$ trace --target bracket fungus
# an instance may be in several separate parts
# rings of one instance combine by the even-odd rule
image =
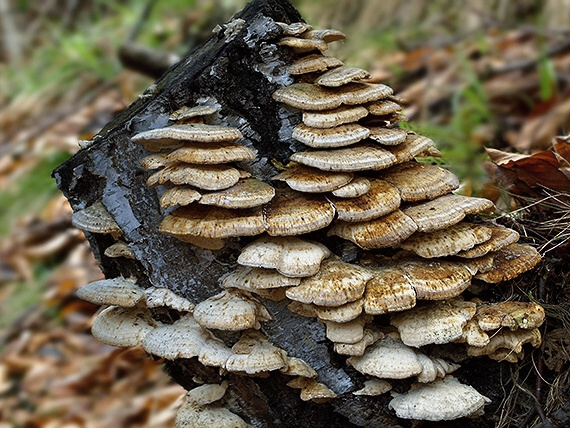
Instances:
[[[85,287],[80,296],[106,306],[95,320],[92,331],[101,341],[117,346],[142,346],[148,353],[167,359],[171,372],[189,388],[202,376],[208,384],[191,390],[177,417],[176,426],[293,426],[285,400],[266,400],[260,408],[252,403],[275,392],[281,397],[293,397],[282,381],[283,376],[298,376],[286,384],[301,390],[299,399],[319,403],[342,415],[345,426],[359,426],[354,418],[364,402],[379,403],[367,414],[377,426],[398,425],[398,419],[448,420],[478,413],[489,400],[447,374],[459,369],[457,365],[437,357],[434,350],[451,341],[471,356],[482,355],[513,362],[522,356],[524,343],[539,345],[544,312],[539,305],[516,302],[494,304],[462,297],[472,282],[496,284],[513,278],[537,265],[541,257],[533,247],[518,243],[518,233],[477,217],[494,209],[492,201],[452,193],[460,186],[457,177],[443,168],[418,162],[415,157],[439,154],[430,138],[400,129],[398,122],[405,120],[401,103],[389,86],[368,81],[369,72],[323,54],[329,43],[345,38],[338,30],[315,30],[303,22],[288,2],[254,0],[238,18],[214,33],[211,40],[164,76],[161,95],[142,99],[125,114],[130,118],[84,150],[54,173],[74,205],[73,225],[86,231],[97,255],[110,248],[100,263],[111,279]],[[390,388],[382,379],[404,379],[416,377],[420,385],[390,401],[391,412],[382,394]],[[312,403],[301,402],[305,426],[328,427]],[[88,290],[111,284],[112,291],[88,297]],[[92,191],[86,205],[73,192]],[[235,409],[244,404],[236,416],[216,401]],[[130,251],[119,252],[118,236]],[[93,177],[105,177],[104,183],[94,187]],[[394,381],[400,392],[410,383]],[[166,320],[158,315],[163,310],[174,317]],[[108,163],[99,161],[114,152]],[[229,58],[241,59],[229,67]],[[120,280],[134,274],[137,280]]]

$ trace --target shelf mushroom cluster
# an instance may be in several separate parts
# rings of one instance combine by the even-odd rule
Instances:
[[[452,194],[460,186],[457,178],[444,168],[415,161],[418,156],[439,155],[430,139],[398,128],[397,123],[405,119],[400,102],[388,86],[365,82],[369,75],[365,70],[344,66],[340,60],[322,55],[330,42],[345,38],[341,31],[313,29],[305,23],[282,24],[283,36],[277,44],[293,49],[299,58],[288,69],[298,82],[274,92],[274,99],[302,112],[302,123],[295,127],[291,135],[308,149],[293,154],[284,170],[273,178],[275,186],[259,181],[233,164],[255,160],[255,151],[237,142],[242,136],[236,128],[204,124],[203,118],[218,111],[210,106],[185,107],[171,115],[172,125],[136,134],[132,139],[154,153],[140,161],[145,169],[159,169],[147,181],[148,186],[169,185],[159,201],[167,213],[159,230],[195,245],[217,250],[224,245],[223,238],[262,235],[241,249],[237,268],[219,280],[223,291],[195,305],[163,289],[140,289],[133,280],[117,278],[85,286],[79,294],[88,301],[109,305],[96,319],[92,333],[102,341],[117,346],[141,346],[151,354],[168,359],[197,357],[202,364],[245,375],[258,375],[276,370],[296,378],[287,385],[301,389],[301,399],[319,401],[334,398],[336,394],[318,381],[317,373],[303,361],[274,346],[259,330],[272,317],[262,301],[290,299],[289,310],[322,321],[335,352],[348,358],[346,363],[369,378],[356,395],[380,395],[391,389],[387,379],[417,378],[418,383],[407,393],[396,396],[389,404],[400,418],[446,420],[478,413],[489,400],[448,374],[460,368],[457,364],[429,355],[423,346],[463,342],[469,356],[487,355],[498,360],[516,361],[523,356],[522,344],[540,345],[539,327],[544,319],[544,309],[535,303],[466,301],[461,295],[474,278],[491,283],[506,281],[535,266],[541,258],[531,246],[518,244],[517,232],[488,223],[479,224],[464,220],[469,215],[493,211],[494,205],[489,200]],[[328,234],[347,240],[364,250],[391,248],[400,252],[389,259],[371,251],[359,264],[344,262],[324,245],[301,236],[328,227]],[[74,214],[74,225],[85,230],[119,236],[121,231],[99,202]],[[226,386],[211,386],[219,398],[197,399],[192,393],[177,426],[185,426],[185,419],[209,415],[211,404],[223,396]],[[153,320],[149,308],[163,305],[177,310],[182,315],[171,325]],[[211,330],[239,331],[241,337],[230,349]],[[117,244],[110,255],[132,257],[127,244]],[[380,325],[376,316],[385,315],[391,325]],[[123,333],[123,328],[136,325],[136,332]],[[220,418],[233,418],[223,411]]]

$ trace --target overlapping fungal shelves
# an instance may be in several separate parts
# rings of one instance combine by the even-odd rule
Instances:
[[[93,324],[93,335],[113,346],[141,346],[151,355],[165,359],[170,374],[191,392],[177,419],[178,427],[197,426],[206,419],[218,426],[409,426],[408,420],[451,420],[480,414],[489,400],[468,383],[473,379],[461,369],[476,357],[485,356],[487,368],[500,365],[493,360],[517,362],[529,348],[539,346],[544,310],[535,302],[484,302],[471,284],[497,286],[534,267],[541,258],[532,247],[518,243],[518,233],[478,217],[495,209],[491,201],[454,194],[460,183],[451,172],[415,158],[440,155],[430,138],[402,130],[397,124],[405,119],[400,100],[387,85],[367,82],[369,73],[325,54],[329,44],[346,38],[339,30],[316,30],[304,22],[288,2],[257,0],[217,31],[210,41],[175,67],[84,150],[54,173],[75,209],[74,224],[85,231],[108,279],[82,287],[80,297],[106,307]]]

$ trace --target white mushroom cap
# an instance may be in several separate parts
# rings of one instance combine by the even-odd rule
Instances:
[[[194,308],[194,304],[184,297],[178,295],[168,288],[160,287],[153,287],[146,288],[144,291],[147,307],[151,308],[160,307],[167,307],[182,312],[191,312]]]
[[[337,189],[342,186],[350,182],[353,178],[353,173],[349,172],[336,172],[324,171],[306,166],[297,164],[293,164],[284,171],[273,177],[272,180],[277,180],[284,181],[294,190],[302,192],[315,193],[322,193]]]
[[[410,236],[417,230],[417,225],[411,218],[404,214],[401,210],[398,209],[385,216],[364,222],[353,222],[335,221],[329,231],[329,235],[335,235],[352,242],[364,249],[386,248],[396,245]]]
[[[257,374],[281,369],[287,366],[287,355],[285,351],[273,345],[260,332],[253,330],[249,330],[242,333],[239,341],[232,346],[233,355],[229,357],[226,363],[226,369],[231,372],[240,372],[250,374]]]
[[[363,299],[359,299],[340,306],[332,307],[321,306],[313,305],[314,314],[321,320],[328,321],[333,321],[339,323],[345,323],[353,320],[359,316],[362,312],[363,306]]]
[[[422,366],[422,371],[417,378],[418,382],[425,383],[431,382],[438,378],[442,378],[458,369],[460,366],[454,363],[446,361],[440,358],[430,357],[420,353],[417,354],[419,362]]]
[[[224,396],[228,386],[228,381],[224,381],[220,384],[205,384],[188,391],[186,397],[188,403],[197,405],[202,406],[212,403],[219,400]]]
[[[368,110],[362,106],[342,106],[332,110],[311,112],[312,111],[303,112],[302,120],[306,126],[314,128],[333,128],[344,124],[356,122],[364,117],[368,115]]]
[[[260,234],[265,230],[265,224],[261,209],[253,211],[232,210],[218,207],[204,206],[197,207],[193,206],[179,208],[172,212],[164,218],[159,228],[159,231],[170,234],[182,240],[186,236],[196,236],[204,238],[223,238],[237,236],[248,236]]]
[[[386,313],[400,311],[414,307],[416,303],[416,293],[405,273],[400,269],[393,267],[378,268],[374,272],[374,276],[367,284],[363,302],[365,312],[372,315],[378,315]]]
[[[191,315],[186,315],[172,324],[164,324],[147,333],[143,339],[142,344],[143,349],[150,354],[158,356],[169,360],[173,360],[179,358],[191,358],[197,356],[209,337],[209,332],[196,323]]]
[[[279,370],[284,374],[290,376],[299,376],[309,378],[316,378],[318,374],[316,371],[303,360],[299,358],[287,356],[287,366]]]
[[[131,347],[140,345],[145,335],[158,326],[152,318],[150,312],[146,308],[138,306],[131,308],[124,308],[116,306],[109,306],[98,315],[93,324],[91,331],[94,337],[102,342],[113,346],[124,347]]]
[[[449,194],[415,206],[403,209],[403,212],[415,222],[420,232],[430,232],[446,228],[461,221],[467,214],[474,214],[482,212],[488,212],[494,210],[494,204],[489,200],[482,198],[470,197],[459,195]]]
[[[358,396],[362,395],[371,396],[376,396],[381,395],[391,390],[393,388],[388,381],[381,379],[372,379],[364,382],[364,386],[359,390],[353,392],[353,394]]]
[[[167,165],[166,158],[168,155],[168,153],[154,153],[141,159],[139,163],[143,168],[148,169],[156,169]]]
[[[517,242],[519,238],[519,234],[515,231],[501,226],[487,225],[485,226],[491,230],[491,238],[483,243],[477,245],[471,249],[462,251],[456,254],[457,256],[471,259],[474,258],[481,257],[493,251],[497,251],[509,245]]]
[[[370,78],[370,73],[366,70],[356,67],[342,66],[329,71],[328,71],[319,77],[316,81],[317,84],[328,87],[338,87],[349,83],[367,79]]]
[[[372,317],[366,314],[349,321],[342,323],[331,321],[323,321],[326,326],[326,337],[331,341],[337,343],[355,344],[364,338],[364,326]]]
[[[422,366],[419,361],[415,350],[402,343],[397,334],[390,333],[373,345],[367,348],[362,356],[353,356],[348,359],[347,363],[355,368],[359,372],[381,378],[398,379],[402,379],[418,375],[422,370]]]
[[[316,381],[315,379],[311,379],[304,377],[299,377],[287,383],[287,386],[294,388],[300,388],[301,392],[300,397],[303,401],[307,401],[311,400],[319,403],[327,401],[332,398],[336,398],[336,394],[325,385]]]
[[[343,40],[347,37],[345,34],[338,30],[332,29],[319,29],[315,30],[309,30],[301,34],[301,37],[321,39],[328,43],[336,41]]]
[[[472,302],[468,302],[458,299],[453,300],[432,302],[422,305],[401,313],[396,314],[391,317],[390,323],[398,328],[402,342],[409,346],[418,347],[433,343],[438,344],[442,344],[452,342],[462,337],[463,329],[469,319],[475,315],[476,309],[476,304]]]
[[[339,59],[328,56],[324,56],[320,54],[312,54],[303,57],[295,61],[288,69],[289,74],[294,75],[298,75],[315,72],[324,71],[329,68],[341,66],[344,63]]]
[[[299,286],[290,288],[286,291],[286,295],[291,299],[304,303],[312,303],[323,306],[339,306],[354,300],[361,298],[364,292],[366,283],[373,277],[372,273],[367,269],[359,266],[346,263],[339,260],[324,260],[318,273],[313,276],[308,278],[304,278]]]
[[[332,191],[332,195],[336,197],[343,198],[353,198],[361,196],[365,194],[370,190],[371,186],[371,182],[367,179],[363,177],[355,177],[352,181],[347,184]]]
[[[242,134],[238,129],[224,126],[201,124],[180,124],[161,128],[145,131],[135,135],[130,140],[136,143],[155,142],[160,144],[164,143],[167,144],[175,141],[215,142],[233,141],[242,138]]]
[[[347,343],[334,343],[334,351],[339,354],[344,355],[357,356],[361,356],[365,353],[366,348],[384,337],[383,333],[377,330],[373,329],[365,329],[362,339],[357,342],[351,344]]]
[[[304,22],[297,22],[289,24],[281,23],[283,28],[283,36],[298,36],[309,31],[313,29],[311,25]]]
[[[237,261],[241,265],[274,269],[286,276],[295,277],[300,277],[311,276],[317,273],[323,260],[331,254],[327,247],[319,243],[308,241],[295,237],[273,237],[267,236],[256,240],[244,247]]]
[[[430,138],[411,133],[409,133],[406,138],[405,141],[389,148],[390,152],[396,157],[398,165],[400,163],[411,161],[415,157],[423,154],[423,153],[431,151],[434,147],[434,143]]]
[[[218,107],[207,105],[197,105],[192,107],[184,106],[175,111],[169,116],[169,120],[174,121],[182,121],[201,116],[211,115],[219,111]]]
[[[166,209],[172,206],[185,206],[190,204],[200,199],[202,195],[198,191],[191,187],[187,186],[175,186],[165,191],[165,192],[160,199],[160,204],[162,208]]]
[[[313,148],[338,148],[352,145],[368,137],[370,133],[369,129],[355,123],[351,123],[329,128],[313,128],[303,124],[297,125],[293,130],[292,137],[306,145]]]
[[[484,405],[490,402],[488,398],[478,393],[473,387],[462,384],[452,376],[448,376],[443,379],[426,384],[414,385],[410,391],[402,395],[398,395],[390,402],[389,406],[394,409],[398,417],[408,419],[437,421],[444,420],[451,420],[471,415],[481,410]]]
[[[137,285],[136,278],[130,278],[118,277],[116,278],[99,280],[87,284],[80,288],[76,293],[79,298],[99,305],[113,305],[123,307],[133,307],[144,298],[144,290]]]
[[[234,288],[251,290],[268,289],[283,287],[295,286],[300,284],[301,280],[300,278],[289,277],[285,276],[274,270],[261,268],[247,267],[238,267],[238,268],[225,277],[222,281],[222,286],[225,288]]]
[[[225,368],[226,363],[229,357],[233,355],[233,351],[220,340],[212,336],[203,344],[198,353],[198,361],[206,366]]]
[[[232,142],[222,142],[218,143],[193,143],[187,144],[173,151],[166,156],[166,163],[171,164],[178,162],[183,162],[191,164],[205,165],[231,163],[231,162],[250,161],[254,160],[256,156],[255,152],[251,149],[242,145]]]
[[[405,249],[411,251],[424,258],[443,257],[456,254],[461,251],[467,250],[490,239],[492,234],[491,229],[484,226],[463,222],[451,226],[445,229],[427,233],[416,233],[399,245]]]
[[[513,363],[523,358],[523,345],[529,343],[534,347],[538,347],[541,343],[541,333],[537,327],[532,329],[519,329],[512,331],[508,329],[502,329],[490,334],[490,340],[488,344],[482,347],[471,346],[467,345],[467,352],[469,356],[481,356],[486,355],[495,360],[505,360]]]
[[[178,163],[167,166],[151,175],[147,180],[147,185],[151,187],[165,184],[169,182],[176,185],[191,185],[200,189],[216,191],[226,189],[236,184],[239,180],[241,175],[239,170],[230,166],[224,165],[195,165],[182,163]]]
[[[395,128],[369,127],[370,133],[369,138],[383,145],[391,146],[400,144],[406,141],[408,135],[406,130]]]
[[[233,209],[251,208],[260,206],[271,201],[275,194],[275,189],[268,184],[253,178],[248,178],[243,180],[238,181],[238,183],[231,187],[214,193],[203,193],[198,202],[200,204],[211,205]]]
[[[303,53],[310,52],[315,50],[324,51],[328,49],[328,44],[324,40],[320,39],[311,39],[292,37],[282,37],[278,43],[278,45],[291,47],[296,53]]]
[[[369,113],[373,115],[380,116],[396,113],[402,111],[403,109],[400,104],[390,99],[386,99],[379,101],[375,102],[367,106]]]
[[[385,215],[396,210],[400,205],[401,200],[400,195],[397,189],[386,181],[376,179],[370,181],[371,185],[369,191],[363,195],[356,198],[337,198],[333,196],[327,197],[337,212],[337,218],[342,221],[355,222],[360,222],[374,219]]]
[[[361,143],[350,147],[332,150],[325,150],[301,152],[294,153],[290,158],[290,160],[326,171],[351,172],[355,171],[376,170],[387,168],[393,165],[397,162],[396,158],[391,152],[376,145]]]
[[[271,317],[263,305],[251,298],[246,297],[244,294],[226,290],[208,299],[197,304],[194,310],[194,318],[203,328],[235,331],[261,327],[259,322],[271,319]]]
[[[111,234],[115,236],[122,234],[122,231],[114,219],[104,206],[101,201],[96,201],[91,205],[81,210],[76,211],[72,215],[72,223],[76,228],[93,233]]]

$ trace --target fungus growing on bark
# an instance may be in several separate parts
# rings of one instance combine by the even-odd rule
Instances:
[[[114,219],[104,206],[101,201],[96,201],[95,203],[81,210],[75,211],[72,215],[72,223],[76,228],[93,233],[110,234],[114,236],[120,236],[122,231]]]
[[[81,299],[100,305],[114,305],[122,307],[133,307],[144,298],[144,291],[137,284],[136,279],[130,278],[116,277],[118,278],[100,280],[89,283],[81,287],[77,292],[77,296]]]
[[[249,393],[260,397],[282,386],[274,383],[284,375],[299,377],[288,384],[301,390],[301,399],[318,402],[344,396],[347,412],[366,395],[382,394],[386,386],[374,379],[358,390],[366,376],[402,379],[417,376],[427,394],[436,391],[435,407],[445,420],[476,412],[487,400],[476,393],[453,407],[451,396],[468,394],[452,377],[435,381],[458,367],[406,345],[434,347],[446,341],[466,342],[467,352],[513,361],[521,356],[524,341],[536,346],[541,340],[537,328],[543,320],[539,307],[501,304],[490,309],[483,304],[456,299],[470,284],[473,277],[494,283],[511,278],[535,265],[540,257],[531,247],[515,244],[517,233],[486,224],[460,223],[465,216],[493,210],[491,201],[452,194],[459,184],[456,176],[442,168],[417,162],[414,157],[437,153],[431,139],[400,129],[401,102],[387,85],[360,82],[368,73],[313,51],[345,36],[339,32],[314,30],[305,23],[282,24],[257,13],[253,28],[245,18],[215,34],[211,43],[219,50],[204,62],[198,51],[200,74],[183,73],[193,60],[184,61],[164,79],[182,91],[175,97],[139,101],[124,128],[100,145],[113,154],[109,167],[88,163],[89,176],[107,179],[88,200],[104,200],[124,229],[134,258],[124,267],[103,257],[102,264],[111,272],[131,271],[145,277],[146,306],[170,308],[151,312],[139,298],[131,309],[112,306],[101,312],[93,327],[94,336],[117,347],[143,344],[147,352],[168,359],[174,374],[189,386],[203,375],[210,382],[230,379],[229,402],[246,402],[242,410],[252,421],[264,412],[284,421],[283,409],[268,400],[263,411],[252,411]],[[245,425],[242,419],[212,404],[225,395],[226,384],[193,389],[178,417],[177,426],[225,426]],[[122,231],[107,210],[92,215],[93,207],[74,213],[74,224],[88,231],[118,235]],[[400,418],[433,419],[430,412],[407,407],[400,396],[391,403]],[[210,84],[208,78],[226,82],[230,67],[236,82],[255,82],[255,92],[244,86],[239,98],[233,85]],[[229,67],[216,61],[216,55],[238,57],[251,51],[256,53]],[[72,189],[90,188],[78,167],[73,169]],[[144,169],[153,170],[145,188],[138,161],[123,165],[136,152]],[[169,324],[152,319],[161,312],[174,315]],[[333,349],[356,369],[348,371],[342,358],[332,359]],[[267,383],[253,377],[241,383],[240,376],[269,376]],[[402,340],[387,323],[388,319],[399,328]],[[240,68],[259,58],[254,70]],[[119,211],[119,197],[131,208]],[[417,389],[407,394],[418,403]],[[295,152],[302,143],[313,148]],[[188,299],[168,291],[181,291]],[[264,234],[253,242],[247,237]],[[401,247],[417,253],[413,257]]]

